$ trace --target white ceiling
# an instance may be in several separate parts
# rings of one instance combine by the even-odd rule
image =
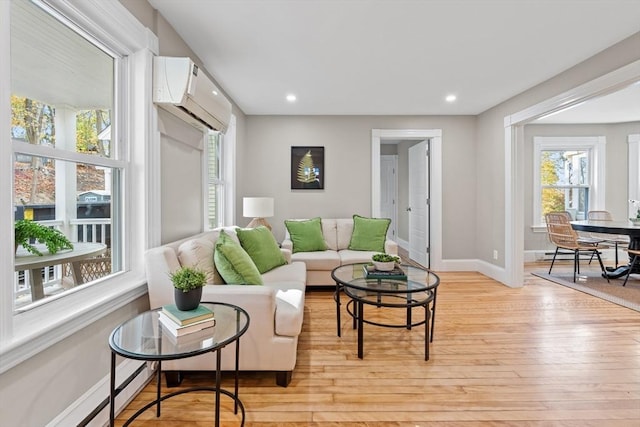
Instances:
[[[207,70],[246,114],[357,114],[396,115],[477,114],[556,75],[640,30],[640,0],[268,0],[149,0],[202,60]],[[448,103],[443,99],[450,93],[458,95],[456,103]],[[289,104],[284,97],[293,92],[299,99]]]

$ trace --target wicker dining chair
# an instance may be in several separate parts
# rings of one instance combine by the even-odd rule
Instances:
[[[617,235],[613,235],[597,233],[591,233],[591,237],[595,238],[614,245],[615,255],[615,268],[619,266],[618,250],[620,246],[627,246],[629,243],[629,239],[627,236]],[[610,212],[605,210],[596,210],[587,212],[587,219],[590,220],[609,221],[613,221],[613,218]],[[591,259],[594,257],[592,255]]]
[[[582,253],[589,253],[595,255],[597,258],[604,276],[608,278],[606,275],[606,271],[599,252],[602,247],[600,243],[580,241],[576,232],[571,226],[570,219],[565,212],[552,212],[545,215],[549,240],[557,247],[549,270],[550,275],[556,259],[556,257],[561,249],[572,252],[574,256],[574,262],[573,281],[576,282],[576,275],[580,273],[579,256]]]
[[[628,249],[628,253],[633,256],[632,260],[630,264],[629,269],[625,278],[624,282],[622,286],[626,286],[627,280],[628,282],[629,277],[633,270],[637,262],[640,261],[640,250]]]

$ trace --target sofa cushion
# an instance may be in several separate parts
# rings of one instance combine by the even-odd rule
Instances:
[[[305,263],[308,270],[326,270],[330,271],[341,265],[341,260],[338,252],[330,250],[324,250],[326,251],[304,252],[297,253],[292,255],[292,261],[301,261]]]
[[[321,218],[321,225],[323,236],[327,246],[327,249],[334,250],[334,251],[338,250],[338,242],[337,219],[329,219]]]
[[[337,243],[337,250],[341,250],[348,249],[351,239],[353,230],[354,222],[353,218],[343,218],[339,219],[336,219]]]
[[[225,283],[215,267],[214,262],[214,242],[205,238],[197,238],[186,241],[179,246],[177,253],[181,266],[187,266],[196,268],[204,272],[206,276],[208,284],[223,284]]]
[[[323,236],[320,217],[307,220],[285,220],[285,225],[293,243],[293,253],[302,252],[319,251],[323,251],[327,249],[326,243]]]
[[[214,256],[214,261],[220,274],[227,284],[237,284],[262,285],[263,283],[260,273],[251,258],[245,250],[222,229],[215,245]]]
[[[348,249],[355,250],[373,251],[384,252],[385,248],[385,243],[387,230],[390,224],[391,220],[387,218],[368,218],[357,215],[353,215],[354,223],[352,235]]]
[[[339,254],[341,265],[351,264],[358,263],[372,262],[372,256],[380,252],[376,251],[372,251],[352,250],[346,249],[339,252]]]
[[[291,263],[275,268],[272,270],[263,274],[262,277],[264,285],[272,289],[286,290],[289,289],[298,289],[304,291],[306,288],[306,284],[307,270],[305,264],[301,262],[291,262]]]
[[[269,229],[263,226],[260,226],[255,228],[237,229],[236,233],[242,247],[248,254],[261,274],[271,270],[276,267],[286,264],[286,260],[279,247],[273,235]]]

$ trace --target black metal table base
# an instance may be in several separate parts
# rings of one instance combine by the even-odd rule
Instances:
[[[363,359],[364,355],[364,324],[368,324],[381,327],[394,328],[402,328],[410,330],[414,327],[425,325],[425,361],[429,361],[429,345],[433,337],[430,333],[432,331],[433,323],[432,313],[435,309],[435,303],[433,307],[429,307],[430,303],[435,300],[435,293],[433,297],[423,301],[408,300],[406,305],[407,315],[406,322],[402,324],[391,324],[372,321],[364,318],[364,306],[367,305],[378,308],[382,307],[393,308],[405,308],[405,305],[393,305],[383,304],[380,299],[377,303],[373,303],[352,297],[346,304],[347,313],[353,318],[353,329],[357,329],[357,343],[358,358]],[[413,307],[423,307],[425,311],[425,319],[416,322],[412,321],[411,312]],[[389,297],[399,298],[398,296],[392,295],[386,295]],[[338,325],[338,332],[340,337],[340,325]]]

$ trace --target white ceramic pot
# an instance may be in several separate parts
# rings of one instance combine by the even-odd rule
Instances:
[[[379,271],[391,271],[394,269],[395,263],[394,261],[385,262],[381,262],[373,261],[374,267]]]

